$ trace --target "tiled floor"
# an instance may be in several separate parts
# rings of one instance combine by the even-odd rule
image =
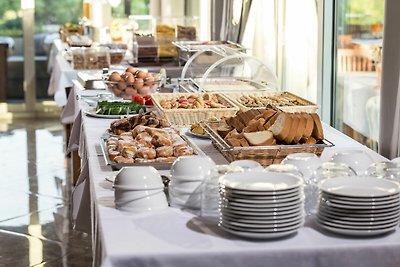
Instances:
[[[0,123],[0,262],[0,266],[91,266],[91,247],[90,236],[73,230],[69,218],[70,198],[71,186],[69,180],[68,161],[64,158],[63,148],[64,144],[63,129],[58,120],[52,120],[40,121],[29,120],[25,121],[15,121],[10,124]]]

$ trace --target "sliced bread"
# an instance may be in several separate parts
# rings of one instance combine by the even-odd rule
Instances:
[[[274,142],[275,140],[273,135],[272,132],[267,130],[268,131],[261,131],[249,133],[243,133],[244,136],[250,145],[257,146],[266,146],[274,144]]]
[[[276,112],[269,120],[265,120],[267,121],[264,125],[264,129],[268,130],[273,124],[278,116],[280,112]]]
[[[286,139],[289,134],[291,129],[292,122],[292,118],[291,114],[282,112],[280,113],[279,113],[275,121],[269,129],[273,134],[276,139],[283,141]]]
[[[245,126],[240,120],[235,117],[232,117],[228,119],[227,118],[226,122],[228,125],[234,128],[239,132],[241,132]]]
[[[285,139],[284,140],[285,143],[288,144],[292,143],[293,140],[297,133],[299,122],[299,118],[297,114],[291,114],[292,118],[292,122],[291,127],[289,133]]]
[[[306,124],[305,129],[303,133],[303,135],[300,141],[300,143],[304,143],[311,135],[313,131],[314,125],[314,121],[312,117],[309,113],[303,113],[306,118]]]
[[[298,113],[299,120],[299,124],[297,130],[297,132],[292,142],[294,144],[298,144],[303,135],[304,130],[305,131],[307,119],[306,118],[304,115],[304,113]]]
[[[314,123],[313,132],[312,130],[312,135],[315,139],[319,140],[323,140],[324,138],[323,128],[321,122],[319,115],[316,113],[312,113],[311,115],[313,119]]]

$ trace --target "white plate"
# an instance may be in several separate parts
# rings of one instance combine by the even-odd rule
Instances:
[[[261,197],[268,198],[278,196],[278,197],[288,195],[294,194],[298,194],[303,191],[303,187],[302,186],[286,190],[274,191],[266,191],[250,190],[246,190],[234,189],[226,187],[220,184],[220,191],[225,192],[229,194],[239,195],[248,196]]]
[[[249,208],[238,207],[226,205],[220,205],[220,209],[223,211],[229,210],[231,213],[242,212],[249,212],[256,213],[261,215],[265,213],[268,213],[276,211],[278,212],[281,211],[291,211],[296,212],[300,210],[303,210],[304,206],[303,203],[293,206],[282,207],[272,208],[265,208],[261,209]]]
[[[337,213],[329,211],[323,210],[319,210],[318,212],[324,216],[328,216],[327,217],[345,221],[350,221],[357,222],[355,221],[368,222],[383,221],[388,220],[395,219],[400,217],[400,212],[398,211],[391,214],[385,214],[381,216],[369,215],[365,216],[364,214],[363,216],[350,214],[341,213]]]
[[[286,224],[293,224],[298,221],[304,219],[304,213],[298,213],[298,215],[294,217],[288,218],[290,219],[270,220],[257,220],[241,219],[233,218],[229,216],[225,215],[220,216],[220,220],[228,222],[235,223],[243,224],[243,226],[248,225],[254,225],[254,227],[262,227],[266,225],[277,224],[281,225]]]
[[[390,200],[377,201],[379,200],[373,201],[354,201],[338,199],[333,197],[328,196],[322,193],[320,197],[332,203],[344,205],[348,205],[365,206],[384,205],[388,205],[398,203],[400,206],[400,200],[399,198],[395,198]]]
[[[400,208],[397,207],[385,209],[366,209],[368,210],[360,209],[346,209],[329,206],[323,203],[320,203],[319,205],[319,209],[336,212],[338,212],[356,215],[363,214],[380,214],[382,215],[394,212],[399,212],[400,210]]]
[[[319,185],[320,190],[331,194],[350,197],[376,197],[389,196],[400,192],[400,187],[398,183],[393,181],[371,177],[361,177],[340,177],[333,179],[327,179],[321,182]]]
[[[304,208],[303,207],[299,207],[296,209],[291,209],[285,210],[279,209],[275,209],[271,211],[267,212],[255,212],[251,211],[235,210],[225,208],[221,208],[220,211],[223,214],[228,214],[228,216],[240,216],[247,217],[245,216],[254,217],[263,217],[281,215],[279,216],[286,215],[292,215],[301,212],[303,212]]]
[[[291,225],[293,226],[281,227],[274,227],[262,229],[251,228],[241,227],[231,225],[224,222],[219,223],[219,225],[221,225],[225,227],[227,227],[233,230],[246,232],[259,233],[272,233],[277,232],[290,231],[294,229],[298,229],[303,225],[304,221],[305,220],[303,220],[298,223]]]
[[[323,220],[317,217],[317,221],[321,224],[327,225],[328,226],[342,229],[353,230],[378,230],[383,229],[390,228],[394,226],[398,226],[398,222],[391,223],[384,225],[366,226],[355,226],[339,224]]]
[[[220,213],[220,216],[226,217],[232,219],[230,220],[235,220],[241,222],[250,222],[248,223],[254,222],[275,221],[281,221],[292,220],[298,217],[299,216],[303,216],[304,212],[303,210],[299,210],[299,211],[292,213],[294,212],[288,213],[271,213],[270,215],[266,216],[252,216],[248,215],[232,214],[228,212]]]
[[[107,115],[97,114],[95,111],[95,109],[89,109],[84,111],[85,114],[91,117],[99,118],[112,119],[119,119],[125,117],[131,117],[138,116],[138,114],[118,115]]]
[[[323,196],[330,197],[328,198],[333,198],[337,200],[345,201],[364,202],[374,202],[385,201],[389,201],[400,198],[400,194],[399,193],[392,195],[384,197],[349,197],[341,196],[320,191],[320,195]]]
[[[264,171],[248,171],[250,172],[238,173],[229,173],[222,176],[219,180],[220,184],[226,187],[239,190],[258,191],[265,191],[270,192],[286,190],[298,188],[302,186],[303,182],[302,178],[298,177],[294,175],[282,173],[276,173]]]
[[[304,203],[304,198],[298,199],[291,201],[287,202],[271,203],[264,204],[246,203],[242,203],[228,200],[224,198],[220,199],[220,204],[222,204],[228,207],[234,207],[259,210],[265,209],[280,208],[289,207],[293,207],[298,205]]]
[[[263,201],[257,200],[241,199],[235,198],[231,198],[222,196],[221,198],[225,201],[227,201],[231,204],[236,206],[249,207],[270,207],[272,203],[273,204],[277,204],[277,205],[281,204],[283,205],[298,201],[304,200],[304,196],[298,196],[290,198],[274,200],[261,200]]]
[[[220,195],[222,195],[228,198],[232,198],[239,199],[243,201],[267,201],[285,199],[295,197],[303,197],[304,195],[302,191],[296,190],[292,193],[276,195],[260,195],[262,196],[256,195],[251,195],[235,193],[234,192],[221,189],[219,191]]]
[[[356,227],[361,226],[381,227],[383,227],[386,225],[390,225],[394,223],[399,223],[399,217],[393,219],[381,221],[356,221],[358,222],[344,220],[342,219],[336,219],[325,216],[321,213],[318,213],[317,216],[320,220],[327,222],[334,223],[338,225],[343,225],[343,227],[352,226]]]
[[[320,198],[320,203],[322,202],[329,206],[329,207],[333,207],[338,209],[342,209],[361,210],[378,210],[392,208],[400,208],[400,202],[392,203],[393,204],[379,205],[352,205],[338,204],[322,198],[321,200]]]
[[[210,139],[209,135],[207,134],[202,135],[202,134],[195,133],[193,132],[189,129],[187,132],[188,134],[193,136],[196,137],[204,139]]]
[[[241,237],[253,239],[274,239],[284,237],[295,233],[299,230],[297,228],[289,231],[278,232],[270,233],[256,233],[244,232],[231,229],[222,225],[220,225],[221,228],[227,232],[234,235]]]
[[[387,233],[392,231],[396,229],[398,225],[384,229],[366,230],[352,230],[337,228],[328,226],[318,222],[319,226],[329,231],[340,234],[352,236],[373,236]]]
[[[262,224],[245,223],[234,221],[229,220],[225,218],[220,219],[220,223],[227,226],[238,227],[242,228],[244,230],[268,231],[272,229],[275,229],[287,227],[296,226],[304,222],[304,217],[303,219],[302,217],[297,220],[289,222],[266,223]]]

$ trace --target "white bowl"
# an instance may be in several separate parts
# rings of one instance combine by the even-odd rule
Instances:
[[[120,199],[115,198],[115,205],[117,209],[125,211],[133,212],[137,212],[157,210],[163,209],[168,207],[168,203],[165,195],[163,191],[158,192],[158,193],[137,199],[129,199],[128,197],[118,198]]]
[[[151,166],[133,166],[131,167],[124,167],[120,170],[116,176],[114,183],[115,186],[119,186],[126,187],[133,190],[154,189],[162,188],[164,187],[161,176],[155,168]]]
[[[362,150],[359,150],[355,149],[353,150],[345,150],[337,152],[331,157],[331,161],[341,163],[345,163],[349,165],[358,175],[364,174],[367,169],[373,162],[373,160],[371,156],[366,152]]]
[[[321,162],[320,158],[316,155],[312,153],[294,153],[289,155],[280,163],[283,164],[290,164],[296,166],[301,173],[302,173],[304,178],[306,179],[310,178],[313,173],[313,172],[321,163]]]
[[[212,168],[216,166],[212,159],[206,156],[182,156],[177,159],[172,165],[171,170],[171,176],[176,179],[189,180],[203,180],[209,173]]]
[[[173,189],[183,192],[192,193],[200,187],[202,183],[202,181],[185,181],[175,180],[171,180],[169,184],[169,191],[170,189],[175,190]]]
[[[169,197],[171,206],[176,207],[183,207],[195,209],[200,209],[201,203],[201,191],[196,191],[191,193],[187,193],[176,191],[173,189],[169,191]]]
[[[274,164],[267,166],[265,169],[265,171],[281,173],[286,173],[293,174],[298,176],[303,177],[303,175],[296,166],[295,166],[291,164]]]
[[[125,202],[142,198],[154,195],[164,191],[163,188],[161,189],[138,190],[132,190],[118,186],[119,187],[115,187],[114,193],[115,201],[118,202]]]
[[[264,170],[264,169],[259,162],[252,160],[237,160],[232,162],[228,165],[232,166],[239,167],[243,168],[244,171],[255,170]]]

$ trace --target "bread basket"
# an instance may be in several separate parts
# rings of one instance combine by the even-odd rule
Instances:
[[[323,153],[324,148],[334,146],[334,144],[325,139],[321,143],[313,144],[284,145],[259,146],[237,147],[232,146],[226,143],[224,139],[218,134],[217,129],[222,126],[226,125],[225,121],[213,122],[210,121],[203,123],[203,126],[210,137],[214,146],[216,147],[229,162],[246,159],[255,160],[264,166],[268,166],[272,164],[278,164],[288,155],[294,153],[306,152],[313,153],[319,156]]]
[[[265,91],[261,92],[252,92],[230,93],[223,93],[242,110],[255,109],[264,109],[269,106],[276,108],[278,108],[283,111],[292,113],[299,112],[316,113],[318,109],[318,106],[310,101],[300,97],[287,91],[283,92],[270,92]],[[267,99],[272,98],[277,99],[282,98],[282,104],[267,104],[267,101],[257,101],[254,99]],[[241,100],[241,97],[245,97],[253,99],[255,101],[251,104],[248,104]],[[289,101],[292,101],[299,104],[293,105],[287,105],[284,103]]]
[[[203,96],[205,93],[156,93],[151,95],[154,105],[159,112],[167,118],[169,122],[173,125],[184,126],[189,126],[195,122],[204,121],[213,118],[221,119],[223,117],[227,117],[234,116],[239,109],[234,103],[225,96],[221,94],[215,93],[207,93],[210,95],[216,95],[220,103],[226,106],[226,108],[207,108],[185,109],[181,108],[177,109],[166,109],[161,106],[160,102],[164,99],[169,99],[178,98],[182,96],[189,97],[190,95],[197,96]]]

